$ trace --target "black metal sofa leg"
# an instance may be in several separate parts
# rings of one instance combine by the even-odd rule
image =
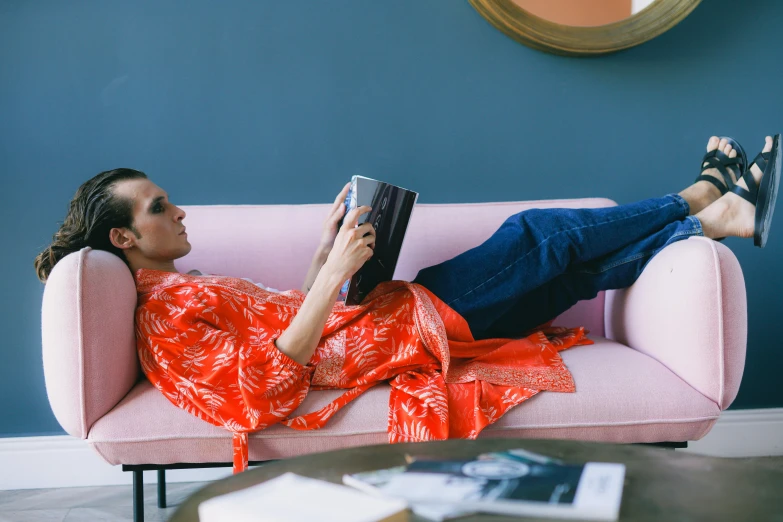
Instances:
[[[158,469],[157,472],[157,482],[158,504],[158,508],[167,508],[166,495],[165,469]]]
[[[195,469],[232,467],[233,462],[218,462],[216,463],[188,463],[158,464],[144,464],[122,465],[123,471],[129,471],[133,473],[133,504],[134,522],[144,522],[143,470],[153,470],[157,471],[157,478],[158,508],[167,508],[166,484],[165,473],[166,469]],[[258,466],[271,461],[249,461],[248,466]]]
[[[688,441],[681,442],[668,442],[646,443],[634,443],[640,445],[644,445],[656,447],[660,447],[666,449],[672,450],[679,449],[684,449],[688,447]]]
[[[144,522],[144,506],[143,483],[143,470],[133,470],[133,518],[134,522]]]

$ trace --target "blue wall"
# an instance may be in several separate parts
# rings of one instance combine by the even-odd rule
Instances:
[[[2,174],[1,287],[0,313],[7,334],[0,346],[0,437],[62,433],[48,406],[42,372],[40,338],[41,285],[34,276],[33,259],[54,233],[78,184],[102,170],[125,165],[145,171],[180,204],[329,202],[352,173],[368,175],[418,189],[423,203],[605,196],[622,203],[680,190],[694,179],[706,140],[712,134],[729,134],[740,140],[755,156],[766,134],[783,131],[779,57],[783,2],[705,0],[688,19],[661,37],[629,51],[595,59],[563,58],[530,50],[494,30],[463,0],[431,0],[299,2],[253,1],[18,1],[0,2],[0,170]],[[779,275],[783,249],[783,212],[777,212],[769,245],[762,251],[747,240],[727,239],[744,268],[749,302],[749,347],[744,379],[734,408],[783,407],[783,388],[776,384],[783,357],[779,335],[783,281]]]

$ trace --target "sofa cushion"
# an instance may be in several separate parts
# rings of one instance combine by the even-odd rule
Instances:
[[[481,437],[559,438],[623,443],[697,440],[706,434],[720,414],[719,406],[698,392],[653,358],[613,341],[597,336],[590,336],[597,344],[576,347],[561,353],[574,377],[577,389],[575,393],[543,392],[513,409],[482,433]],[[163,395],[146,381],[140,381],[115,408],[93,425],[87,438],[103,458],[113,464],[165,464],[183,462],[232,462],[231,434],[225,430],[202,421],[171,404]],[[298,431],[278,424],[249,436],[250,460],[277,459],[354,446],[387,442],[388,385],[379,385],[364,394],[337,413],[325,428],[315,431]],[[311,411],[324,405],[342,392],[338,390],[311,392],[296,413]]]

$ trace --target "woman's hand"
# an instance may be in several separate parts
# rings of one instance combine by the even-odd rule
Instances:
[[[366,261],[372,257],[377,233],[371,223],[365,223],[357,227],[359,217],[372,209],[367,206],[363,206],[351,210],[347,215],[335,239],[333,247],[329,254],[324,267],[337,276],[339,281],[344,281],[352,277]]]
[[[338,233],[338,224],[345,212],[345,207],[344,202],[351,184],[349,181],[336,198],[323,225],[323,229],[320,246],[321,250],[329,251],[332,247]]]

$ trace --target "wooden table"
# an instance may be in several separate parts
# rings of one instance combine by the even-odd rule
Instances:
[[[183,503],[169,522],[198,522],[197,510],[199,503],[213,497],[255,485],[290,471],[305,476],[340,483],[343,474],[391,467],[404,464],[404,454],[450,457],[468,457],[484,452],[514,448],[521,448],[575,463],[591,461],[620,462],[626,465],[626,478],[619,520],[630,521],[713,521],[717,520],[757,522],[771,520],[783,522],[783,470],[759,466],[756,461],[707,457],[658,448],[635,445],[616,445],[573,441],[514,439],[478,439],[367,446],[314,454],[271,462],[210,484],[195,493]],[[462,522],[511,520],[514,518],[495,515],[478,514],[458,519]],[[411,515],[411,521],[427,521],[422,518]],[[523,520],[553,520],[527,518]]]

